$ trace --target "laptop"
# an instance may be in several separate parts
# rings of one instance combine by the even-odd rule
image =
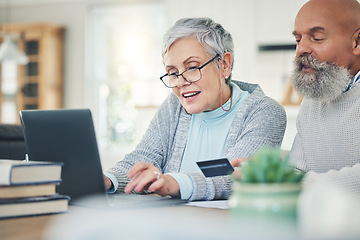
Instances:
[[[88,109],[62,109],[60,110],[26,110],[20,111],[20,118],[25,140],[26,148],[29,160],[36,161],[46,161],[63,162],[62,175],[62,181],[57,187],[57,193],[71,197],[70,204],[77,204],[86,197],[95,196],[106,196],[106,200],[109,205],[116,206],[127,206],[141,202],[141,206],[154,206],[184,204],[187,201],[172,198],[147,195],[127,194],[107,194],[106,191],[96,137],[91,111]]]

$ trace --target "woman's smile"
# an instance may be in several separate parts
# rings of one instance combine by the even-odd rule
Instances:
[[[194,101],[201,92],[202,91],[189,91],[185,92],[180,95],[184,96],[182,97],[185,98],[185,101],[190,102],[190,101]]]

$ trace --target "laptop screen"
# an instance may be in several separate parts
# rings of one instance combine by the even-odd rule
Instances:
[[[70,196],[72,200],[79,199],[82,197],[106,193],[94,127],[91,112],[87,109],[63,109],[61,110],[28,110],[20,111],[20,118],[23,129],[27,152],[30,161],[48,161],[63,162],[62,175],[62,181],[57,187],[57,193]]]

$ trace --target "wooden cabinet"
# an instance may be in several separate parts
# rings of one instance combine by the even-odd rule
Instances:
[[[63,107],[63,102],[64,56],[64,27],[62,26],[46,23],[24,24],[16,23],[5,25],[6,31],[14,32],[19,34],[18,45],[21,50],[25,52],[28,57],[29,61],[26,65],[18,65],[18,75],[17,73],[18,89],[16,95],[16,104],[17,112],[26,109],[58,109]],[[4,102],[4,95],[0,100]],[[0,111],[0,113],[4,114],[4,111]]]

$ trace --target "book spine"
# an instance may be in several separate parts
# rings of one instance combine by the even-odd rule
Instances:
[[[36,181],[20,182],[15,182],[17,183],[9,182],[11,183],[4,186],[6,186],[10,185],[11,186],[16,186],[31,185],[48,184],[55,184],[59,185],[60,184],[62,180],[60,178],[59,180],[47,181]],[[1,183],[0,186],[1,188]]]
[[[12,166],[11,165],[5,165],[0,168],[0,185],[10,185],[11,181],[10,183],[12,168]]]
[[[21,198],[16,198],[4,199],[0,199],[0,205],[5,204],[17,204],[33,202],[53,201],[60,200],[70,200],[70,197],[66,195],[52,194],[54,195],[46,196],[29,197]]]

